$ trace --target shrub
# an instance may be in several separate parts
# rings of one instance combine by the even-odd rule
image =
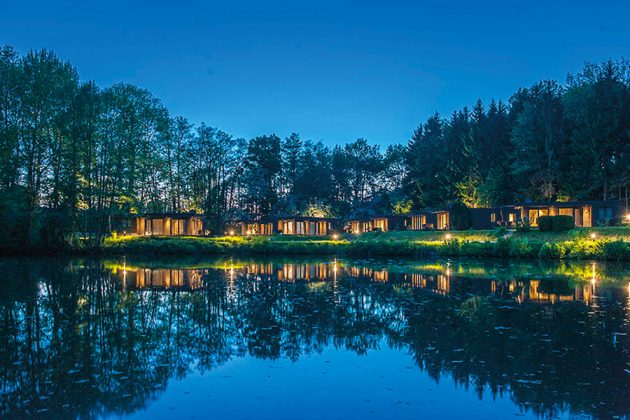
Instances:
[[[527,257],[531,257],[533,253],[533,248],[528,241],[520,239],[517,239],[510,241],[509,252],[509,256],[514,257],[520,258]]]
[[[549,232],[553,230],[553,220],[554,216],[540,216],[538,219],[538,226],[540,231],[543,232]]]
[[[545,242],[541,247],[538,253],[539,258],[544,259],[562,259],[566,257],[567,253],[567,248],[564,243],[553,243]]]
[[[542,216],[538,218],[538,224],[540,232],[562,232],[572,230],[575,226],[574,220],[572,216],[564,215],[556,215],[554,216]]]
[[[499,257],[509,257],[510,245],[511,240],[508,238],[498,238],[494,246],[493,252],[494,256]]]
[[[461,244],[458,256],[481,257],[489,257],[493,256],[494,252],[494,243],[488,241],[484,242],[472,242],[466,241]]]
[[[539,258],[544,259],[549,259],[553,258],[553,245],[548,242],[545,242],[541,248],[539,252]]]
[[[450,240],[444,241],[444,243],[442,247],[441,248],[441,252],[445,255],[453,256],[457,256],[459,254],[462,243],[460,240],[456,239],[452,239]]]
[[[630,260],[630,243],[620,240],[615,241],[607,241],[602,244],[601,248],[603,256],[605,259],[618,261],[623,260]]]
[[[505,236],[508,232],[507,228],[505,226],[501,226],[499,227],[494,229],[492,233],[492,236],[496,238],[501,238]]]
[[[563,215],[552,216],[552,227],[553,231],[558,232],[562,232],[571,230],[575,228],[575,222],[573,216]]]
[[[516,231],[520,233],[525,233],[530,231],[531,230],[531,226],[528,218],[526,218],[522,221],[517,223],[516,227]]]
[[[460,202],[456,202],[451,205],[450,209],[451,221],[452,227],[457,230],[466,230],[471,228],[472,224],[472,218],[470,209],[464,204]]]
[[[581,259],[585,259],[598,258],[602,253],[602,243],[599,241],[594,241],[587,239],[576,239],[569,243],[568,250],[568,254],[569,258]]]

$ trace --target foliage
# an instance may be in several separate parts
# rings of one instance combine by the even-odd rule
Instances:
[[[556,215],[554,216],[540,216],[538,219],[538,227],[541,232],[563,232],[571,230],[575,228],[575,224],[573,216],[563,215]]]
[[[557,232],[561,232],[568,231],[575,228],[575,222],[573,216],[563,215],[557,215],[552,217],[552,225],[553,231]]]
[[[204,123],[195,126],[180,116],[172,116],[156,96],[147,90],[123,82],[104,88],[80,80],[76,69],[49,50],[32,51],[21,57],[10,47],[1,47],[0,52],[0,184],[3,250],[53,247],[82,238],[87,249],[96,246],[131,213],[195,210],[204,214],[210,232],[222,232],[225,225],[240,218],[306,214],[324,214],[344,217],[355,214],[405,213],[424,207],[445,208],[454,202],[451,224],[458,229],[468,229],[470,225],[464,206],[473,207],[527,200],[628,198],[630,142],[630,66],[624,60],[585,65],[583,71],[568,78],[566,85],[547,80],[516,91],[507,104],[493,101],[459,109],[446,118],[436,113],[419,125],[406,145],[394,144],[384,149],[362,138],[332,147],[305,139],[294,133],[283,139],[273,133],[243,140]],[[517,228],[519,234],[529,231],[526,221]]]
[[[411,212],[413,208],[413,202],[410,200],[403,200],[395,203],[394,204],[393,209],[393,213],[397,215],[402,215],[411,213]]]
[[[540,249],[538,256],[542,259],[561,259],[565,258],[568,251],[566,245],[561,242],[557,243],[553,243],[545,242]]]
[[[525,218],[524,220],[517,222],[516,227],[516,232],[523,233],[530,232],[531,228],[530,222],[528,218]]]
[[[451,224],[453,229],[460,230],[466,230],[470,228],[472,224],[472,218],[470,209],[463,203],[459,202],[455,202],[450,206],[450,210]]]
[[[553,231],[553,217],[555,216],[540,216],[537,221],[539,229],[542,232],[549,232]]]
[[[356,236],[352,235],[340,240],[332,240],[328,237],[301,237],[297,236],[245,237],[232,236],[208,238],[200,237],[149,237],[123,236],[106,238],[103,251],[107,253],[139,255],[165,254],[174,255],[234,254],[257,254],[280,255],[290,254],[351,255],[363,258],[373,256],[427,257],[438,255],[460,257],[483,257],[541,259],[606,259],[630,262],[630,228],[600,228],[601,239],[594,240],[588,237],[575,237],[568,233],[543,233],[535,232],[496,237],[490,232],[465,231],[452,233],[448,239],[441,232],[377,232]]]

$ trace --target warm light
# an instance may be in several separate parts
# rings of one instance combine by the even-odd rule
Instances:
[[[233,236],[234,235],[234,231],[232,230],[230,230],[229,233],[230,236]]]
[[[444,238],[445,240],[449,240],[452,239],[452,235],[450,233],[446,233],[448,234],[445,234]]]
[[[630,213],[629,213],[625,215],[625,218],[627,222],[630,222]]]
[[[357,235],[361,232],[357,229],[357,231],[356,229],[354,233]]]
[[[332,237],[333,240],[337,240],[339,237],[339,235],[337,234],[333,234]]]
[[[597,234],[594,232],[590,234],[590,238],[592,239],[596,239],[597,238]]]

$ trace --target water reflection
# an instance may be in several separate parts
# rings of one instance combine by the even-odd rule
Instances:
[[[623,291],[615,285],[623,283],[626,273],[610,274],[598,271],[596,263],[574,264],[571,270],[564,264],[561,272],[551,264],[536,267],[528,266],[529,270],[516,273],[508,267],[470,266],[470,262],[458,264],[454,268],[452,263],[421,265],[386,265],[377,266],[339,261],[279,262],[245,263],[226,260],[212,263],[211,267],[194,269],[180,268],[149,268],[123,264],[122,268],[116,262],[105,262],[105,266],[122,281],[123,287],[139,289],[176,289],[194,290],[203,287],[202,278],[213,272],[222,273],[230,280],[234,280],[234,276],[243,276],[260,280],[264,278],[285,282],[305,281],[310,282],[322,281],[326,282],[335,281],[340,277],[359,279],[405,287],[426,289],[437,294],[446,295],[452,292],[492,295],[497,298],[514,300],[520,303],[526,302],[551,303],[573,301],[580,301],[588,305],[592,304],[598,280],[603,277],[609,287],[602,291],[609,298],[622,298]],[[609,296],[615,292],[620,296]]]
[[[599,416],[630,414],[630,312],[628,274],[623,267],[590,263],[539,265],[521,263],[431,262],[427,263],[396,261],[279,260],[247,261],[228,259],[208,261],[58,261],[0,260],[0,352],[2,360],[1,416],[81,416],[120,415],[135,412],[160,396],[171,379],[184,378],[192,371],[207,371],[244,355],[267,359],[286,358],[297,361],[301,356],[331,347],[363,354],[385,345],[412,353],[417,367],[437,381],[447,376],[476,394],[509,395],[524,410],[548,417],[567,412]]]

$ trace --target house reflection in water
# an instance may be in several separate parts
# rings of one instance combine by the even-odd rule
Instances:
[[[451,279],[450,275],[446,274],[439,274],[431,275],[415,273],[410,274],[411,286],[415,288],[419,288],[426,289],[430,290],[438,294],[447,295],[450,291]]]
[[[173,288],[194,290],[201,288],[203,273],[208,270],[192,269],[134,268],[129,268],[125,267],[116,271],[115,274],[122,280],[125,287],[136,289],[169,289]]]
[[[233,281],[235,274],[251,280],[276,280],[281,282],[314,281],[332,281],[344,278],[395,284],[401,286],[427,290],[439,295],[457,294],[462,295],[489,295],[506,300],[512,300],[520,303],[531,302],[543,304],[553,304],[557,302],[580,301],[589,305],[593,303],[596,281],[595,273],[591,281],[574,283],[566,278],[543,278],[499,280],[481,275],[470,277],[454,275],[448,264],[441,269],[435,268],[426,272],[391,270],[385,267],[342,264],[333,261],[327,262],[275,263],[271,262],[232,265],[228,268],[178,269],[123,267],[114,270],[114,274],[122,280],[125,287],[140,289],[169,289],[176,288],[194,290],[203,287],[203,279],[205,275],[223,273]]]
[[[522,288],[521,298],[524,300],[546,303],[550,303],[572,301],[582,301],[587,304],[591,305],[594,292],[595,285],[591,283],[584,284],[580,287],[574,287],[573,290],[558,291],[554,291],[550,281],[532,279],[527,282],[526,286]]]

